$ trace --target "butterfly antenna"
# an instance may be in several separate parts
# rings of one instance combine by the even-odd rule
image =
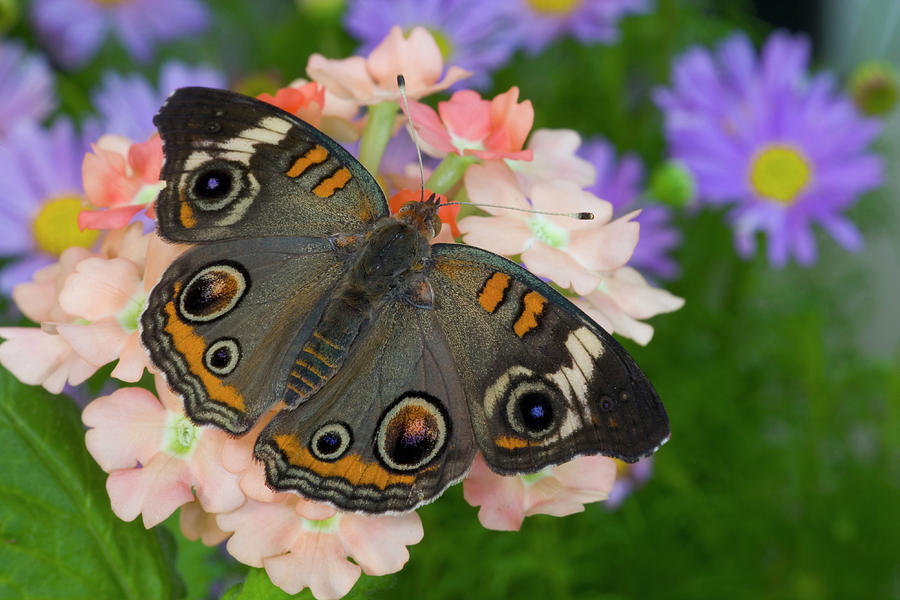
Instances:
[[[400,73],[397,77],[398,87],[408,121],[411,137],[416,147],[420,174],[421,186],[421,196],[420,201],[424,201],[424,193],[425,185],[423,161],[419,142],[416,130],[412,122],[407,99],[405,83],[405,77]]]
[[[554,212],[501,205],[477,203],[455,201],[444,204],[443,206],[460,205],[467,205],[477,207],[495,208],[515,211],[548,216],[560,216],[582,220],[593,220],[595,217],[592,212]]]

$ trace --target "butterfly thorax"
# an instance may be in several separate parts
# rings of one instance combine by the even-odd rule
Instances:
[[[415,227],[396,218],[385,218],[376,223],[371,232],[359,243],[355,252],[348,257],[349,267],[328,301],[318,321],[302,347],[283,397],[288,406],[296,406],[323,386],[337,371],[346,358],[353,343],[363,329],[375,318],[382,307],[391,302],[406,302],[420,308],[429,308],[433,294],[424,276],[430,253],[428,237]]]

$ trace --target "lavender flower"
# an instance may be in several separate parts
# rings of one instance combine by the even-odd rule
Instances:
[[[670,225],[671,211],[666,206],[641,202],[639,198],[644,175],[644,168],[640,159],[634,154],[626,154],[617,160],[614,148],[603,138],[595,138],[584,143],[578,150],[578,155],[587,160],[595,167],[597,175],[596,182],[586,190],[611,203],[617,217],[639,208],[643,210],[636,220],[640,225],[640,237],[629,264],[646,274],[661,278],[671,278],[678,274],[679,266],[667,253],[681,243],[681,233]]]
[[[459,66],[473,72],[473,76],[465,81],[465,87],[486,87],[490,82],[489,73],[503,65],[515,50],[515,40],[509,35],[516,4],[515,0],[496,0],[489,2],[477,0],[353,0],[350,4],[344,23],[348,32],[363,43],[357,53],[366,55],[386,37],[392,26],[398,25],[407,30],[419,25],[429,30],[441,49],[445,63]]]
[[[39,37],[59,62],[68,68],[81,66],[92,59],[111,29],[130,54],[139,61],[147,61],[152,57],[155,44],[201,31],[206,27],[209,17],[205,5],[195,0],[32,0],[31,19]]]
[[[597,42],[610,43],[617,41],[619,36],[618,22],[624,15],[646,13],[650,10],[649,0],[517,0],[517,23],[513,35],[526,50],[536,54],[557,37],[570,33],[580,41],[586,43],[593,43]]]
[[[2,41],[0,45],[0,97],[4,101],[0,105],[0,137],[16,123],[22,120],[32,120],[39,121],[48,116],[56,106],[53,78],[47,61],[40,55],[28,53],[22,44],[14,41]]]
[[[778,32],[768,38],[758,59],[747,37],[734,34],[717,48],[715,55],[700,47],[687,51],[673,66],[671,89],[658,89],[655,100],[665,113],[665,132],[671,154],[689,168],[696,178],[698,196],[702,202],[732,205],[729,219],[734,228],[737,252],[745,257],[755,254],[755,233],[766,233],[768,259],[772,265],[782,266],[793,256],[802,266],[815,263],[817,252],[811,224],[816,222],[841,245],[852,252],[862,246],[862,236],[853,224],[841,214],[863,193],[882,184],[882,162],[865,148],[879,132],[879,122],[861,117],[850,100],[837,92],[830,74],[808,75],[809,43],[807,38]]]
[[[16,260],[6,265],[0,276],[0,292],[9,293],[14,285],[29,280],[37,270],[50,264],[68,246],[91,246],[97,238],[97,231],[79,232],[77,225],[77,215],[81,208],[83,197],[81,166],[88,145],[76,132],[71,122],[65,119],[58,119],[50,128],[43,128],[33,121],[23,121],[12,127],[0,145],[0,232],[0,256],[15,256]]]
[[[93,105],[99,114],[99,118],[92,119],[85,129],[95,135],[106,134],[119,134],[135,141],[143,141],[156,130],[151,120],[170,93],[180,87],[191,86],[226,87],[225,77],[219,72],[211,68],[202,66],[193,67],[177,62],[168,62],[161,68],[158,87],[154,88],[148,81],[138,74],[124,75],[108,71],[103,77],[101,85],[92,95]]]

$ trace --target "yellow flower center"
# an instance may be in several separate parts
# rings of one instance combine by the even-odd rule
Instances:
[[[750,168],[750,179],[753,187],[757,194],[768,199],[784,204],[791,204],[809,183],[812,173],[812,166],[803,154],[796,147],[784,144],[771,144],[758,152],[753,159]]]
[[[105,6],[112,6],[116,5],[121,4],[128,0],[94,0],[95,3]]]
[[[100,232],[96,230],[79,231],[77,217],[82,208],[82,198],[73,195],[61,197],[47,201],[41,208],[33,222],[33,232],[36,243],[41,250],[54,255],[59,255],[67,248],[72,246],[91,247],[96,241]]]
[[[552,14],[566,14],[572,12],[581,2],[581,0],[529,0],[530,3],[537,12]]]

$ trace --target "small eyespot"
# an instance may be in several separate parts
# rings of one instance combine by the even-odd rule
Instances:
[[[250,281],[249,275],[241,264],[231,261],[225,261],[206,266],[193,275],[181,293],[178,304],[180,317],[188,321],[201,322],[212,321],[230,312],[247,292]]]
[[[204,364],[209,371],[217,375],[222,376],[230,374],[237,366],[241,358],[241,351],[237,340],[230,338],[222,338],[210,345],[204,354]]]
[[[194,195],[205,200],[217,200],[226,197],[231,190],[233,177],[230,172],[220,169],[210,169],[198,175],[193,186]]]
[[[312,435],[309,446],[310,450],[315,457],[324,461],[333,461],[338,459],[343,456],[352,443],[352,435],[349,427],[345,424],[341,422],[332,422],[321,427]]]
[[[617,406],[615,401],[611,398],[607,396],[602,396],[599,400],[599,405],[602,411],[606,412],[610,412],[616,409]]]
[[[207,132],[213,134],[221,132],[222,127],[220,123],[216,121],[208,121],[204,127]]]
[[[380,460],[391,469],[399,471],[411,471],[421,469],[434,460],[444,448],[449,437],[449,423],[444,409],[438,400],[418,391],[399,398],[382,416],[376,429],[375,442],[376,452]]]

